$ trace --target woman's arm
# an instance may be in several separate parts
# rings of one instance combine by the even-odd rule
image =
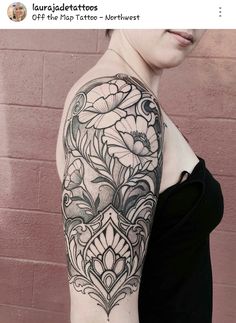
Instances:
[[[160,109],[156,100],[144,86],[135,79],[123,74],[119,74],[113,77],[99,78],[87,83],[77,92],[68,108],[68,112],[64,125],[64,133],[63,138],[66,162],[62,187],[62,209],[68,261],[68,269],[71,297],[71,317],[72,323],[95,323],[105,322],[108,318],[111,323],[138,323],[138,292],[144,258],[146,252],[161,180],[162,164],[163,130]]]

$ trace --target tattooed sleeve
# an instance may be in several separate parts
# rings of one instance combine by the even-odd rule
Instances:
[[[78,293],[89,295],[106,313],[108,317],[113,308],[121,303],[124,298],[138,290],[142,267],[146,251],[159,190],[162,166],[163,126],[160,108],[156,99],[145,86],[135,78],[121,73],[114,76],[98,78],[88,83],[79,90],[71,103],[64,126],[64,146],[66,158],[66,163],[62,190],[62,209],[67,249],[69,281]]]

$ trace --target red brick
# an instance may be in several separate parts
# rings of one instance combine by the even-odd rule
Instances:
[[[7,304],[27,306],[31,306],[32,302],[33,280],[33,264],[9,259],[0,258],[0,284],[1,288],[0,297],[0,304]]]
[[[217,180],[220,182],[223,193],[224,199],[224,214],[223,218],[221,222],[217,227],[216,230],[220,230],[223,231],[225,230],[232,231],[236,232],[236,224],[235,209],[235,205],[234,201],[235,199],[236,185],[236,181],[235,177],[216,176]]]
[[[170,116],[172,121],[183,135],[188,139],[189,134],[191,134],[194,128],[194,123],[191,117],[179,116]]]
[[[0,305],[0,322],[3,323],[14,323],[12,322],[18,323],[22,323],[22,317],[20,308],[11,306],[4,305]]]
[[[33,53],[21,51],[1,51],[0,56],[0,68],[1,72],[0,79],[0,102],[5,103],[25,105],[40,105],[41,103],[42,82],[43,72],[43,54],[39,53]]]
[[[190,95],[188,99],[186,96],[186,91],[188,91],[187,82],[185,84],[185,78],[184,76],[185,72],[184,68],[180,69],[182,67],[178,67],[174,69],[168,69],[164,71],[161,82],[160,81],[159,93],[156,94],[158,98],[161,106],[164,111],[168,114],[172,114],[189,115]],[[197,87],[195,90],[197,91]]]
[[[38,191],[39,179],[38,181],[39,174],[38,163],[30,161],[9,159],[0,159],[0,176],[1,180],[0,185],[0,207],[21,208],[30,209],[34,209],[38,208]]]
[[[68,314],[53,312],[46,311],[34,309],[12,306],[0,305],[0,323],[69,323],[69,312]]]
[[[206,159],[207,165],[210,170],[214,173],[218,175],[235,175],[235,151],[234,147],[236,146],[236,120],[212,119],[202,119],[200,120],[196,120],[193,131],[189,136],[190,141],[194,149],[198,154]]]
[[[213,314],[213,323],[223,323],[221,322],[230,323],[235,323],[236,314],[236,310],[235,306],[236,302],[236,287],[234,286],[226,286],[218,284],[214,285],[214,293]]]
[[[236,278],[236,268],[235,255],[236,237],[236,233],[232,232],[216,231],[216,230],[211,233],[211,242],[210,240],[211,248],[211,252],[213,271],[213,279],[215,283],[225,283],[229,285],[235,284]]]
[[[78,53],[79,52],[95,52],[97,44],[97,30],[84,30],[82,29],[72,30],[18,30],[0,30],[0,49],[21,49],[32,50],[49,51],[72,52]]]
[[[44,87],[43,90],[43,104],[47,106],[58,107],[63,107],[68,92],[75,82],[96,63],[99,57],[98,55],[90,55],[82,56],[71,54],[58,54],[46,54],[45,59]]]
[[[58,262],[66,264],[64,232],[63,231],[62,218],[60,214],[53,214],[30,212],[15,210],[0,209],[0,225],[1,229],[0,240],[0,256],[36,260],[55,262]]]
[[[224,57],[236,57],[236,55],[235,30],[219,29],[215,29],[211,30],[209,29],[204,35],[201,40],[200,42],[194,50],[190,55],[193,56],[203,56]]]
[[[35,266],[34,279],[33,306],[36,308],[49,310],[53,311],[64,312],[68,312],[70,296],[69,295],[69,288],[67,276],[67,268],[64,266],[44,264],[38,264]]]
[[[0,126],[3,130],[3,139],[0,144],[0,154],[3,156],[9,156],[18,158],[55,160],[55,155],[57,136],[61,115],[61,110],[51,109],[7,106],[2,105],[0,108]]]
[[[40,168],[40,182],[39,205],[39,209],[43,211],[54,212],[60,213],[61,211],[61,182],[60,182],[56,167],[56,163],[43,163],[41,167]]]
[[[200,58],[187,58],[179,67],[172,69],[166,70],[163,75],[163,79],[160,85],[160,101],[164,110],[171,114],[192,115],[197,118],[202,117],[223,117],[236,118],[235,99],[236,92],[235,83],[236,63],[235,65],[231,59],[216,59],[210,58],[206,59]]]

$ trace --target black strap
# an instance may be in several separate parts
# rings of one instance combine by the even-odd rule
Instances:
[[[188,171],[184,170],[183,172],[182,170],[182,174],[181,172],[180,177],[178,183],[181,183],[185,175],[188,174],[189,177],[190,173]]]

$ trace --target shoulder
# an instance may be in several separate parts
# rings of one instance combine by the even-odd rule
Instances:
[[[123,73],[119,73],[111,76],[103,76],[91,79],[87,81],[81,80],[75,84],[69,93],[66,102],[64,110],[64,116],[61,125],[63,124],[62,139],[64,143],[64,153],[72,149],[71,144],[76,140],[75,136],[78,129],[82,129],[82,133],[90,134],[95,131],[102,131],[103,138],[103,142],[110,144],[110,151],[115,152],[121,145],[126,146],[129,144],[135,146],[135,149],[142,149],[147,152],[150,156],[156,153],[161,161],[163,142],[163,124],[160,105],[156,98],[144,84],[134,77]],[[148,159],[144,156],[143,161]],[[157,160],[155,160],[155,165],[157,164]],[[122,139],[125,142],[121,143]]]
[[[114,124],[121,119],[130,115],[137,117],[141,117],[144,123],[146,122],[150,125],[154,125],[158,127],[160,133],[162,130],[162,118],[160,105],[156,98],[144,84],[134,77],[122,73],[111,76],[104,76],[95,78],[85,83],[79,82],[72,90],[67,101],[66,109],[68,118],[69,117],[76,115],[80,122],[80,123],[85,124],[87,129],[93,127],[96,129],[106,128]]]

